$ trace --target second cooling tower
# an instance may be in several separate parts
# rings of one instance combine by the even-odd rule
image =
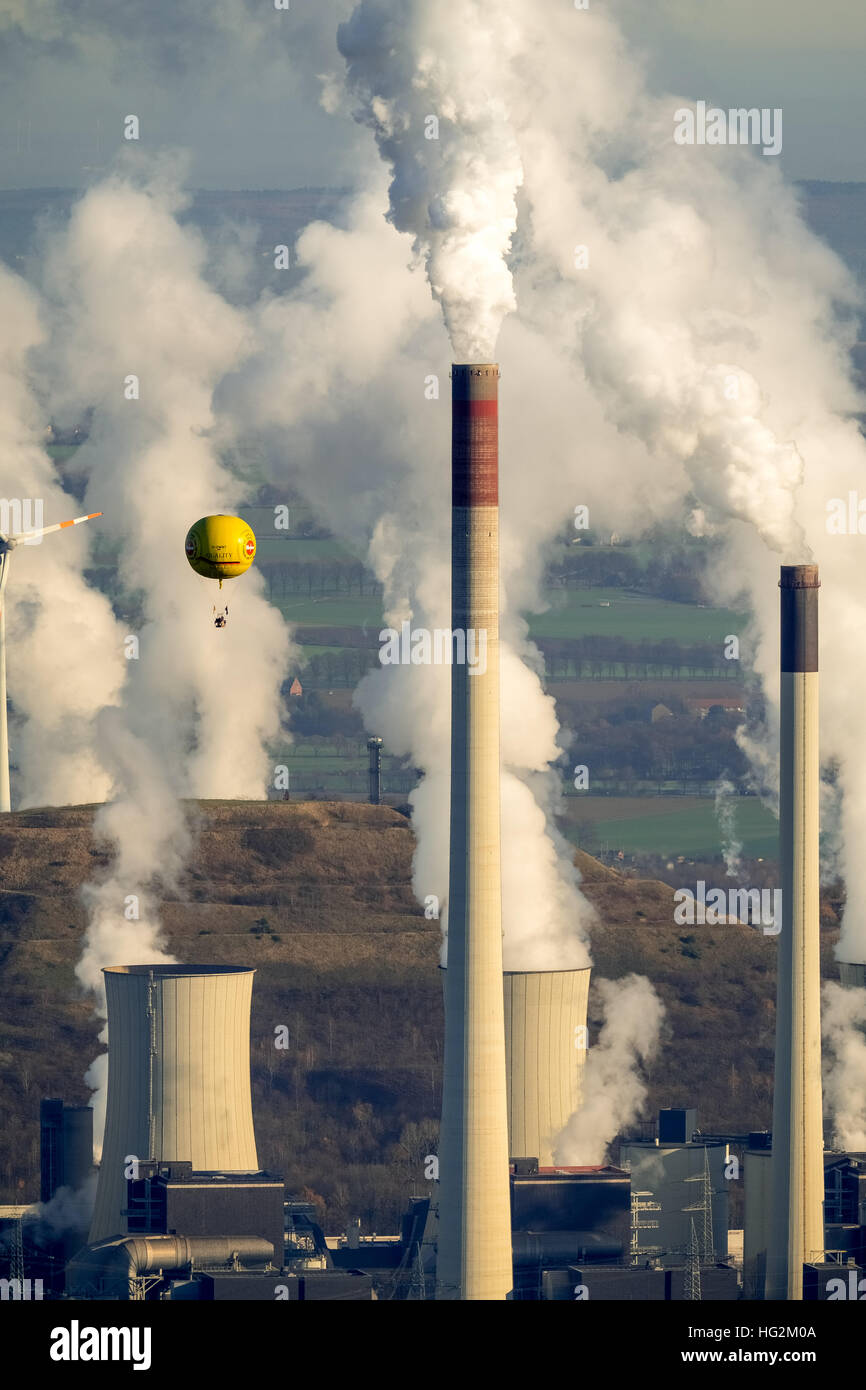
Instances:
[[[562,971],[504,972],[505,1025],[510,1153],[512,1157],[537,1157],[541,1168],[554,1165],[553,1143],[580,1104],[583,1067],[586,1055],[586,1024],[590,968]]]
[[[229,966],[144,965],[105,968],[109,1039],[109,1067],[106,1123],[95,1207],[89,1238],[91,1243],[125,1233],[126,1182],[132,1160],[190,1160],[195,1171],[247,1173],[259,1171],[251,1106],[249,1043],[251,997],[254,970]]]

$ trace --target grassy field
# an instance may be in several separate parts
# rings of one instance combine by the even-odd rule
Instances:
[[[302,626],[329,627],[354,627],[379,631],[382,626],[381,602],[378,598],[367,596],[324,596],[308,598],[299,594],[280,599],[275,597],[274,602],[289,622]]]
[[[363,558],[338,541],[327,539],[291,537],[282,532],[257,528],[253,525],[257,543],[257,558],[266,564],[275,562],[294,563],[314,562],[324,564],[329,561],[356,562]]]
[[[688,677],[677,679],[668,675],[663,678],[635,681],[634,685],[639,687],[641,696],[664,701],[667,697],[675,696],[684,699],[694,697],[726,697],[745,694],[742,682],[732,679]],[[546,689],[559,701],[569,704],[585,702],[595,703],[622,698],[624,693],[623,682],[602,679],[594,680],[547,681]]]
[[[309,659],[314,656],[319,655],[329,654],[333,656],[338,656],[352,649],[337,645],[319,645],[315,644],[301,643],[299,648],[304,658]]]
[[[531,636],[564,638],[594,635],[612,635],[634,640],[674,639],[686,644],[709,642],[721,644],[726,635],[741,630],[743,618],[730,610],[704,608],[626,593],[615,589],[593,589],[563,594],[558,591],[550,596],[555,607],[543,614],[530,616]],[[303,626],[352,626],[380,629],[383,621],[380,602],[371,596],[293,596],[275,600],[288,620]],[[286,548],[332,544],[328,542],[283,541],[275,543]]]
[[[722,643],[727,634],[740,632],[744,618],[727,609],[702,608],[615,589],[596,588],[566,592],[557,591],[549,595],[552,605],[548,612],[530,617],[530,634],[534,637],[566,638],[581,636],[611,635],[634,640],[652,640],[673,639],[686,644],[705,642]]]
[[[579,827],[592,823],[591,841],[583,847],[590,849],[605,846],[630,853],[653,853],[663,855],[684,855],[694,858],[713,858],[721,853],[723,840],[712,799],[693,797],[655,797],[651,798],[574,796],[567,798],[562,827],[568,838],[576,842],[580,839]],[[778,822],[757,798],[744,797],[737,800],[735,816],[736,834],[747,858],[776,858],[778,851]]]
[[[74,445],[60,445],[53,444],[45,446],[45,451],[54,462],[60,464],[64,463],[70,459],[75,453],[78,446]]]
[[[349,774],[368,773],[368,756],[345,757],[335,753],[325,753],[313,755],[308,751],[304,751],[301,744],[281,752],[278,761],[288,767],[289,771],[303,774],[306,781],[327,772]],[[382,763],[383,774],[389,771],[400,761],[384,757]]]

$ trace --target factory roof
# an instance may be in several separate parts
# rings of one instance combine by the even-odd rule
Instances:
[[[613,1165],[602,1165],[570,1166],[560,1165],[538,1168],[538,1175],[565,1175],[588,1174],[606,1174],[625,1175],[625,1170]]]

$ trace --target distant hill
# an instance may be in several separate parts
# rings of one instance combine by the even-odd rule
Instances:
[[[284,1171],[292,1187],[318,1201],[329,1230],[360,1214],[366,1230],[394,1230],[408,1194],[425,1192],[423,1156],[436,1150],[443,1028],[438,923],[426,920],[409,886],[414,839],[409,822],[395,810],[355,803],[188,803],[199,832],[195,864],[177,898],[163,902],[166,943],[182,962],[255,965],[252,1029],[253,1094],[260,1163]],[[673,890],[663,883],[626,878],[579,851],[575,858],[599,918],[592,937],[596,976],[617,977],[633,970],[651,977],[668,1009],[665,1043],[651,1070],[649,1108],[696,1102],[702,1128],[742,1131],[770,1124],[775,1013],[774,942],[747,927],[677,927],[673,922]],[[38,1197],[38,1109],[41,1096],[58,1095],[79,1104],[89,1099],[82,1075],[98,1050],[99,1023],[73,977],[86,923],[78,888],[110,863],[107,848],[92,841],[93,806],[19,812],[3,818],[0,834],[0,980],[4,996],[0,1050],[0,1202]],[[275,1051],[273,1029],[283,1023],[289,1028],[289,1050]],[[832,930],[825,933],[826,970],[832,974]],[[590,1045],[600,1019],[591,995]]]

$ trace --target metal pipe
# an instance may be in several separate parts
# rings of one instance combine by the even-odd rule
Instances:
[[[68,1297],[127,1299],[131,1297],[133,1280],[148,1274],[172,1278],[201,1268],[232,1268],[239,1265],[262,1267],[274,1264],[273,1244],[263,1238],[250,1236],[188,1237],[177,1235],[141,1235],[97,1243],[80,1250],[66,1269],[66,1292]]]

